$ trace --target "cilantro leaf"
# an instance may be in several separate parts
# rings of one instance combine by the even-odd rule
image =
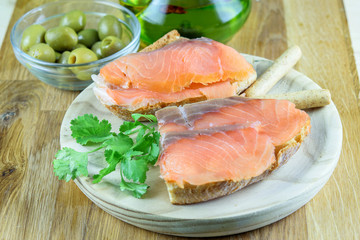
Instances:
[[[134,144],[133,149],[137,151],[141,151],[145,153],[148,153],[150,149],[151,145],[154,141],[153,137],[149,134],[145,134],[147,135],[143,135],[143,137],[137,141],[135,145]]]
[[[134,113],[134,114],[131,115],[135,122],[138,121],[139,118],[143,117],[152,122],[157,122],[157,118],[153,115],[147,115]]]
[[[151,148],[151,149],[148,156],[147,157],[147,161],[152,165],[153,165],[157,162],[160,150],[159,145],[155,143],[152,143]]]
[[[153,165],[155,164],[158,158],[160,150],[159,148],[159,144],[160,134],[153,128],[151,128],[148,133],[141,138],[133,147],[133,149],[137,151],[141,151],[145,154],[144,159],[146,159],[148,163],[152,164]]]
[[[106,149],[110,149],[115,151],[119,153],[119,154],[123,154],[130,150],[133,145],[133,140],[128,136],[121,133],[117,134],[119,135],[114,136],[109,139],[105,141]]]
[[[121,125],[119,131],[126,135],[131,135],[140,131],[145,131],[152,128],[149,127],[149,126],[137,121],[133,122],[125,122]],[[140,133],[140,135],[143,135],[143,133]],[[139,137],[139,134],[138,135]]]
[[[130,158],[134,156],[142,155],[144,153],[140,151],[135,151],[131,149],[125,154],[126,159],[127,158]]]
[[[68,182],[69,180],[74,179],[79,176],[81,175],[86,176],[88,175],[87,167],[88,161],[88,155],[89,154],[85,153],[78,152],[70,148],[66,147],[60,150],[59,150],[55,156],[56,159],[53,161],[54,167],[54,171],[55,175],[59,177],[60,181],[62,179]]]
[[[125,158],[121,163],[121,169],[123,173],[123,174],[127,179],[132,180],[136,182],[144,183],[146,179],[146,172],[149,170],[147,161],[146,160],[142,158],[138,159]]]
[[[97,117],[90,114],[86,114],[70,121],[71,126],[70,128],[72,132],[71,136],[75,138],[77,143],[84,145],[88,144],[89,142],[96,143],[100,143],[111,137],[112,133],[111,132],[111,124],[106,120],[99,121]]]
[[[137,198],[141,198],[146,192],[148,188],[148,185],[144,184],[140,184],[131,182],[127,182],[122,179],[122,180],[120,183],[120,190],[122,191],[126,191],[124,190],[130,191],[133,195],[133,196]]]
[[[156,131],[155,130],[154,128],[152,134],[154,141],[154,143],[158,145],[159,146],[160,137],[160,133]]]
[[[118,152],[111,150],[105,150],[105,153],[104,153],[106,161],[107,161],[109,165],[105,168],[101,170],[100,170],[99,174],[94,175],[93,178],[93,183],[99,183],[102,179],[105,176],[114,171],[115,171],[117,164],[121,161],[122,157]]]
[[[119,129],[120,131],[121,132],[126,135],[131,135],[133,131],[136,127],[140,125],[140,122],[134,122],[124,121],[122,125],[121,125]]]
[[[135,197],[139,198],[146,193],[148,186],[144,183],[146,179],[146,174],[149,169],[148,164],[155,165],[159,154],[159,142],[160,134],[156,131],[154,127],[157,121],[156,117],[152,115],[133,114],[132,116],[135,122],[130,122],[126,121],[120,126],[118,134],[111,132],[111,124],[105,120],[100,121],[96,116],[86,114],[72,120],[70,128],[73,136],[79,144],[85,145],[89,143],[101,143],[95,148],[86,152],[78,152],[70,148],[63,148],[57,153],[53,162],[55,175],[62,179],[68,181],[81,175],[88,176],[87,166],[88,164],[88,155],[101,149],[105,148],[104,155],[108,165],[93,176],[93,183],[98,183],[107,175],[116,170],[116,168],[120,163],[120,173],[121,179],[120,186],[120,190],[125,191],[130,191]],[[152,122],[149,124],[144,124],[138,121],[142,116]],[[137,133],[134,139],[129,136]]]
[[[136,142],[138,142],[143,138],[146,131],[147,130],[143,127],[141,127],[141,129],[140,127],[136,138]]]

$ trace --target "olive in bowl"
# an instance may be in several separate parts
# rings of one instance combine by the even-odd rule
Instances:
[[[56,51],[58,51],[62,52],[68,50],[72,50],[74,47],[78,42],[78,37],[76,33],[72,28],[64,26],[57,26],[59,27],[50,28],[50,29],[46,31],[45,38],[45,42]]]
[[[95,53],[89,49],[87,48],[77,48],[70,53],[68,60],[68,64],[76,64],[87,63],[92,62],[98,60],[98,59]]]
[[[122,41],[118,38],[114,36],[108,36],[102,40],[100,47],[100,49],[102,57],[106,57],[111,55],[119,51],[123,48],[123,44]]]
[[[100,40],[102,40],[106,37],[109,36],[114,36],[120,38],[121,38],[122,34],[122,24],[115,16],[111,15],[106,15],[100,19],[98,26],[98,31]]]
[[[39,44],[32,45],[27,53],[31,56],[37,59],[48,62],[54,63],[56,59],[56,54],[54,50],[48,45],[44,43],[37,43]]]
[[[101,47],[102,41],[97,41],[99,42],[94,43],[91,48],[92,51],[96,54],[99,59],[102,58],[103,58],[102,52],[101,51]]]
[[[78,41],[80,44],[84,44],[86,47],[91,48],[94,44],[100,40],[98,35],[98,31],[95,29],[85,29],[78,33]]]
[[[77,48],[70,53],[68,60],[68,64],[78,64],[89,63],[98,60],[98,59],[95,53],[91,50],[87,48]],[[76,76],[79,80],[88,80],[94,72],[89,67],[83,66],[81,67],[72,67],[71,70]]]
[[[44,38],[46,30],[42,25],[38,24],[34,24],[25,29],[25,30],[22,35],[21,44],[21,48],[24,52],[28,52],[31,46],[32,46],[39,43],[43,43],[45,42]]]
[[[83,11],[78,10],[74,10],[67,13],[61,18],[60,22],[60,26],[64,26],[72,28],[75,32],[78,32],[84,29],[86,24],[86,16]]]
[[[15,24],[12,29],[10,37],[14,53],[19,62],[29,70],[32,74],[45,83],[61,89],[72,90],[81,90],[87,87],[93,82],[90,77],[90,74],[98,74],[101,68],[108,63],[124,55],[138,51],[140,40],[140,25],[135,15],[130,11],[124,7],[116,3],[103,1],[64,0],[49,3],[33,9],[21,17]],[[124,45],[122,49],[114,54],[101,59],[95,54],[97,60],[89,62],[76,64],[69,64],[70,53],[76,50],[71,49],[60,51],[53,49],[55,57],[61,55],[56,62],[48,62],[31,56],[27,53],[31,46],[40,43],[46,44],[44,31],[40,31],[40,40],[31,40],[29,45],[23,44],[23,46],[28,46],[28,50],[22,49],[22,36],[27,28],[34,25],[41,25],[47,31],[52,28],[59,27],[61,18],[75,9],[83,12],[86,17],[86,23],[85,28],[75,33],[77,35],[84,29],[98,29],[98,25],[101,18],[107,15],[112,15],[116,17],[122,25],[121,39]],[[90,47],[85,49],[92,49],[94,44]],[[78,38],[75,45],[80,42]]]
[[[68,60],[71,52],[69,51],[64,51],[61,55],[57,62],[61,64],[68,64]]]

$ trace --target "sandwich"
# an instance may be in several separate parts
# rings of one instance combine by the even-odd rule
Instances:
[[[131,114],[135,113],[148,114],[154,114],[157,110],[169,106],[179,106],[189,103],[193,103],[210,99],[234,96],[248,88],[256,79],[256,71],[245,59],[242,55],[232,48],[223,44],[207,38],[191,39],[181,38],[177,31],[172,31],[156,42],[142,51],[124,56],[104,66],[98,75],[92,76],[95,83],[94,92],[96,96],[104,106],[117,116],[125,120],[131,120]]]
[[[298,149],[310,131],[310,118],[306,112],[295,108],[295,104],[286,100],[264,99],[251,99],[238,96],[221,99],[215,99],[197,103],[185,105],[181,107],[167,107],[156,112],[159,130],[161,134],[161,154],[157,164],[160,168],[160,173],[166,184],[171,203],[176,204],[191,204],[209,200],[230,194],[248,185],[263,179],[276,169],[283,165]]]

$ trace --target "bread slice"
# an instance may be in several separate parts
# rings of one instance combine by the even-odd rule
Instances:
[[[127,107],[117,105],[111,103],[111,101],[107,102],[103,101],[101,103],[115,115],[120,118],[129,121],[133,121],[131,115],[135,113],[146,114],[155,114],[156,111],[162,108],[169,106],[181,106],[185,104],[197,102],[207,100],[206,96],[201,96],[199,97],[186,99],[181,101],[169,103],[161,102],[153,105],[149,105],[145,107],[134,109],[130,109]],[[182,38],[177,30],[172,30],[156,41],[152,44],[141,50],[140,52],[149,52],[163,47],[169,44]],[[236,87],[236,92],[240,94],[242,92],[248,88],[257,78],[256,73],[247,79],[239,82],[236,81],[232,84]],[[140,118],[139,121],[148,121],[144,118]]]
[[[133,121],[133,118],[130,116],[135,113],[144,114],[150,114],[155,115],[155,112],[163,108],[170,106],[181,106],[185,104],[195,103],[198,102],[207,100],[208,99],[204,96],[200,96],[200,97],[193,98],[189,98],[181,101],[169,103],[160,102],[156,104],[149,106],[132,110],[126,107],[117,105],[116,104],[112,105],[107,104],[103,101],[103,105],[109,110],[116,116],[124,120],[129,121]],[[252,77],[244,81],[239,82],[235,82],[232,84],[236,85],[237,92],[239,93],[243,91],[249,86],[256,80],[256,75],[253,75]],[[143,118],[138,119],[141,121],[147,121],[147,119]]]
[[[110,110],[114,115],[124,120],[129,121],[133,121],[132,114],[136,113],[148,115],[148,114],[155,115],[155,112],[165,107],[170,106],[181,106],[185,104],[195,103],[200,101],[204,101],[207,100],[205,96],[201,97],[193,98],[186,99],[182,101],[170,103],[165,103],[161,102],[157,104],[143,108],[139,108],[135,110],[130,110],[126,107],[121,106],[117,105],[111,105],[103,104],[106,108]],[[144,118],[140,118],[139,121],[148,121],[148,120]]]
[[[170,201],[173,204],[182,205],[186,204],[190,204],[202,202],[221,197],[235,192],[249,185],[257,182],[264,179],[272,172],[280,167],[286,163],[288,159],[296,153],[304,139],[309,132],[310,126],[310,119],[295,137],[283,144],[275,147],[275,151],[276,161],[264,172],[260,175],[249,179],[244,179],[240,181],[231,181],[231,180],[215,182],[195,186],[188,183],[185,183],[183,188],[179,187],[176,183],[172,182],[165,182],[168,190]]]
[[[152,44],[146,47],[139,52],[148,52],[153,51],[157,49],[161,48],[181,38],[180,35],[177,30],[172,30],[156,41]]]

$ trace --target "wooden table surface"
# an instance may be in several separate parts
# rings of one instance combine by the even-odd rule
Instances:
[[[94,204],[81,192],[73,182],[67,183],[57,180],[52,171],[52,161],[56,152],[59,148],[59,135],[61,122],[68,107],[79,93],[60,90],[44,84],[31,75],[15,58],[10,43],[10,30],[17,19],[27,11],[49,0],[18,0],[0,54],[0,239],[183,239],[150,232],[125,223],[109,215]],[[237,235],[221,237],[217,239],[360,239],[360,146],[359,142],[360,130],[359,76],[356,69],[342,0],[293,0],[268,0],[266,1],[254,1],[251,14],[246,24],[229,44],[241,52],[273,59],[277,57],[290,46],[296,44],[300,46],[304,55],[295,68],[309,77],[322,87],[330,90],[342,120],[344,135],[342,150],[338,165],[325,187],[307,204],[291,215],[275,223],[257,230]]]

